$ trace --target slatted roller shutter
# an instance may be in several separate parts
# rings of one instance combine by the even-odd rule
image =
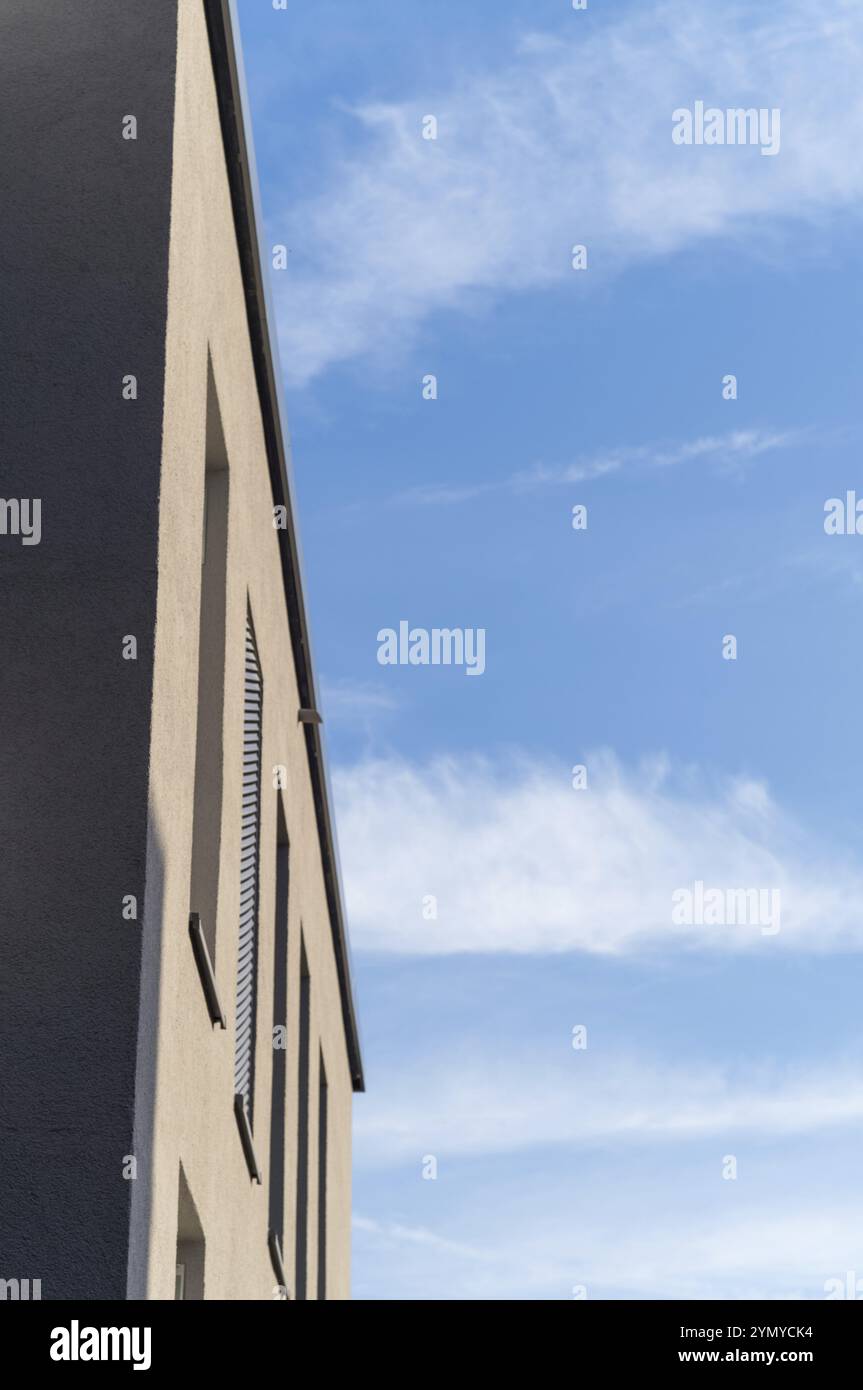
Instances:
[[[253,1117],[257,984],[259,865],[261,814],[262,677],[251,617],[247,614],[245,656],[240,903],[236,1017],[234,1092],[242,1096],[250,1126]]]

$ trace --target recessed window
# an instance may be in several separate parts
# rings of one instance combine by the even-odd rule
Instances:
[[[284,1251],[285,1113],[287,1068],[286,1059],[287,1031],[288,916],[289,902],[289,846],[283,806],[279,797],[276,806],[276,882],[274,936],[273,1049],[269,1181],[269,1230],[278,1240],[280,1250]]]
[[[297,1198],[296,1221],[296,1299],[301,1300],[307,1299],[308,1233],[308,1186],[309,1124],[310,1000],[310,979],[304,944],[301,942],[299,1017],[298,1080]]]
[[[198,1215],[182,1166],[179,1175],[179,1183],[175,1291],[175,1300],[191,1301],[204,1299],[205,1239]]]
[[[190,912],[197,913],[213,966],[216,959],[216,927],[218,900],[223,778],[223,727],[229,478],[228,463],[211,363],[208,378],[198,657],[197,720],[192,858],[190,884]]]
[[[317,1296],[319,1300],[325,1300],[327,1296],[327,1203],[328,1181],[328,1086],[323,1054],[321,1050],[319,1062],[318,1146],[318,1243]]]

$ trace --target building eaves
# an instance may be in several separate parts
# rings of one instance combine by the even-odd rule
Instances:
[[[301,709],[317,711],[318,705],[302,576],[302,561],[296,526],[289,439],[282,397],[278,350],[270,329],[274,321],[258,238],[261,223],[249,110],[246,96],[239,27],[234,0],[204,0],[254,364],[274,503],[285,508],[288,526],[277,531]],[[320,725],[313,720],[303,720],[303,728],[312,786],[353,1090],[364,1091],[363,1069],[337,848],[331,809],[332,802]]]

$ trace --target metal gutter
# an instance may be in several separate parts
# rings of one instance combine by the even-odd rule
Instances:
[[[234,0],[204,0],[225,154],[244,289],[253,359],[259,396],[274,503],[286,508],[288,527],[277,531],[301,709],[314,712],[318,707],[309,630],[303,595],[301,552],[294,522],[295,510],[289,440],[282,394],[278,349],[269,329],[274,319],[267,280],[263,273],[257,232],[261,224],[251,125],[243,69],[239,26]],[[353,1090],[364,1091],[361,1047],[351,979],[350,947],[346,932],[338,854],[331,812],[331,798],[320,725],[312,721],[302,721],[312,784]]]

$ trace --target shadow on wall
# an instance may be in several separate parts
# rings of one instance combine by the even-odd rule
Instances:
[[[164,929],[165,865],[164,842],[155,808],[151,802],[148,814],[145,890],[141,927],[142,937],[141,994],[135,1096],[135,1115],[133,1149],[137,1174],[132,1184],[129,1237],[127,1299],[137,1301],[146,1300],[149,1269],[149,1239],[152,1208],[152,1177],[157,1056],[161,993],[162,934]],[[187,922],[170,923],[170,928],[186,934]]]

